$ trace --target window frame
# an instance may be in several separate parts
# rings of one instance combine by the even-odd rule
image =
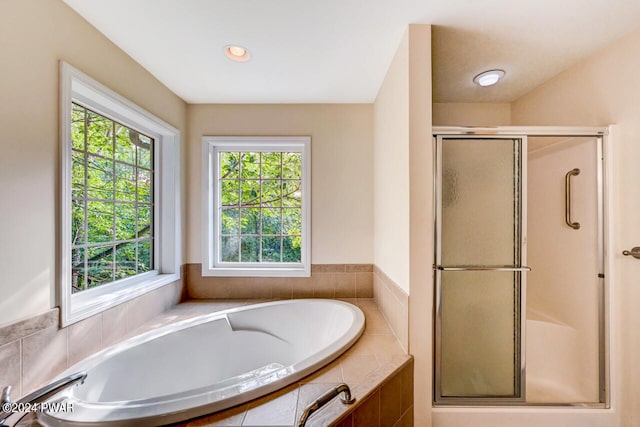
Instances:
[[[61,313],[61,323],[63,327],[74,323],[180,279],[181,275],[181,263],[180,154],[180,131],[65,62],[60,61],[60,136],[61,140],[60,221],[60,269],[57,295]],[[72,102],[78,104],[106,117],[154,138],[154,199],[153,222],[154,270],[115,281],[76,293],[72,293],[71,244],[72,182],[71,178],[72,164],[71,116]]]
[[[311,138],[307,136],[278,136],[260,137],[216,136],[203,136],[202,141],[203,174],[202,181],[203,219],[203,249],[202,276],[241,277],[310,277],[311,273]],[[218,185],[219,169],[218,153],[222,151],[281,152],[300,152],[302,156],[302,203],[301,208],[302,222],[301,239],[302,237],[301,258],[300,263],[270,263],[266,262],[254,263],[224,263],[219,261],[220,220],[220,201]]]

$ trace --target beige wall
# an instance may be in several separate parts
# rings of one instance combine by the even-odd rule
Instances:
[[[433,165],[431,137],[432,100],[431,81],[431,27],[427,25],[409,25],[389,68],[374,104],[374,222],[376,277],[383,277],[387,287],[396,291],[379,293],[386,286],[374,286],[377,290],[376,300],[391,323],[398,322],[393,316],[404,316],[400,321],[408,323],[408,349],[415,359],[414,392],[416,404],[414,408],[415,425],[427,427],[431,425],[432,373],[431,331],[433,283],[432,270],[433,250],[432,219],[433,205]],[[407,311],[404,303],[396,304],[386,300],[395,292],[403,302],[409,294]]]
[[[612,242],[609,252],[613,268],[608,274],[613,300],[611,308],[613,319],[611,328],[614,339],[612,362],[615,368],[614,389],[614,408],[622,410],[621,427],[640,425],[640,366],[637,362],[640,351],[640,334],[637,327],[640,323],[640,262],[621,255],[622,250],[640,245],[640,224],[637,213],[640,209],[640,192],[635,190],[640,179],[640,145],[638,141],[640,134],[640,54],[640,31],[636,31],[583,62],[575,66],[513,103],[512,108],[512,121],[514,125],[597,125],[618,124],[617,129],[611,144],[612,162],[611,174],[613,183],[610,193],[613,201],[611,214]]]
[[[506,126],[511,124],[511,103],[433,103],[433,126]]]
[[[247,135],[264,136],[311,135],[312,141],[312,264],[358,263],[371,263],[373,259],[373,225],[372,143],[373,117],[371,104],[255,105],[189,105],[188,110],[189,119],[188,132],[188,204],[187,261],[193,263],[202,263],[202,168],[201,163],[202,135]]]
[[[2,276],[0,283],[0,324],[11,322],[27,316],[46,311],[55,305],[55,289],[57,270],[57,249],[59,158],[59,80],[58,66],[60,59],[67,62],[176,127],[183,131],[186,119],[186,104],[171,92],[61,1],[53,0],[28,1],[16,0],[2,0],[0,17],[0,50],[3,58],[0,69],[0,128],[3,132],[0,144],[0,269]]]
[[[387,276],[407,293],[409,293],[409,212],[410,206],[409,181],[409,36],[408,30],[403,37],[375,100],[374,107],[374,142],[373,169],[374,209],[375,263]]]

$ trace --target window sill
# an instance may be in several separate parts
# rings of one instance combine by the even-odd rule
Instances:
[[[205,277],[310,277],[311,275],[310,268],[301,267],[297,268],[226,268],[228,267],[208,268],[203,264],[202,271],[202,276]]]
[[[164,274],[150,273],[141,277],[134,277],[130,279],[125,279],[100,287],[84,291],[71,296],[71,309],[64,320],[62,326],[66,326],[97,314],[147,293],[174,282],[180,279],[180,275],[176,273]]]

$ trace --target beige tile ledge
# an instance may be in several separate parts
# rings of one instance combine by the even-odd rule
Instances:
[[[26,337],[47,328],[59,325],[59,311],[58,306],[43,313],[14,322],[8,324],[0,325],[0,346]]]
[[[226,426],[231,427],[250,426],[254,427],[271,426],[291,427],[296,425],[300,415],[306,406],[327,390],[342,382],[348,383],[357,400],[355,404],[350,406],[344,405],[336,399],[309,419],[308,426],[313,427],[327,426],[351,412],[390,377],[412,362],[412,357],[405,353],[372,299],[342,299],[360,307],[365,314],[366,322],[365,332],[355,344],[335,361],[297,382],[276,392],[239,406],[224,411],[171,425],[175,427],[209,427]],[[242,300],[190,300],[180,304],[147,322],[127,335],[132,336],[165,325],[204,314],[259,302],[266,300],[240,299]],[[30,424],[35,427],[40,424]]]

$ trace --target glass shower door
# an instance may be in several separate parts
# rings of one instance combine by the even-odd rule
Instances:
[[[524,158],[526,154],[526,138],[439,136],[436,142],[437,175],[436,256],[436,401],[440,403],[455,403],[481,401],[520,402],[524,400],[523,319],[525,273],[528,269],[525,265],[525,220],[523,213],[525,190],[523,179],[526,175]]]

